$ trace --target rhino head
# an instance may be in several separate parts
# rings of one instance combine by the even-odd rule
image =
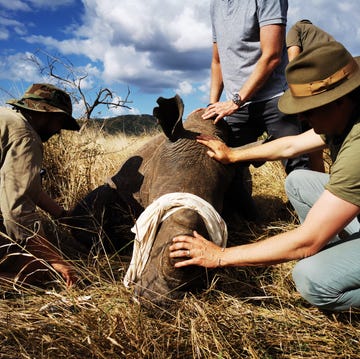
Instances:
[[[205,120],[201,118],[202,111],[193,112],[183,123],[182,117],[184,109],[182,99],[178,96],[169,99],[159,98],[157,102],[159,106],[154,109],[154,115],[158,120],[166,137],[156,150],[147,164],[144,173],[144,181],[140,190],[140,197],[146,208],[139,220],[141,224],[134,226],[133,230],[136,235],[133,257],[125,279],[125,285],[134,287],[134,294],[143,303],[151,303],[163,306],[170,303],[175,299],[182,298],[186,292],[199,290],[205,288],[208,276],[205,268],[193,267],[178,269],[174,267],[175,260],[169,258],[169,248],[173,237],[182,234],[192,234],[194,230],[208,238],[213,235],[209,229],[213,224],[213,219],[203,215],[203,209],[208,206],[218,220],[222,210],[224,197],[233,175],[233,167],[221,164],[207,155],[205,147],[196,141],[196,136],[201,133],[213,135],[223,140],[228,137],[228,128],[225,122],[221,121],[216,125],[210,120]],[[147,229],[139,228],[145,221],[152,221],[155,226]],[[147,235],[151,232],[152,237],[151,244],[144,244],[148,239]],[[181,205],[189,199],[195,199],[190,205]],[[171,198],[176,204],[166,202]],[[143,221],[143,214],[148,217]],[[226,238],[226,227],[223,234]],[[155,214],[161,216],[154,219]]]

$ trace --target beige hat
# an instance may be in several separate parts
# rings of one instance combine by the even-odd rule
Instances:
[[[325,105],[349,93],[353,90],[360,86],[360,57],[353,58],[343,45],[336,41],[330,41],[318,46],[309,48],[298,55],[294,60],[290,62],[286,68],[286,77],[289,88],[280,98],[278,105],[281,112],[288,114],[294,114],[299,113]]]
[[[32,84],[26,91],[22,98],[18,100],[14,98],[6,102],[15,107],[21,108],[33,111],[42,112],[64,113],[66,116],[66,120],[63,125],[63,129],[79,131],[80,127],[76,120],[72,116],[72,105],[70,97],[66,92],[50,84]]]

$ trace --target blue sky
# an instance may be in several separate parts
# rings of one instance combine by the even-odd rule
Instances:
[[[44,53],[70,60],[75,69],[88,75],[83,85],[88,97],[101,87],[109,87],[123,100],[129,90],[130,110],[124,109],[109,113],[104,108],[97,115],[105,117],[119,114],[132,113],[151,114],[159,96],[172,97],[176,93],[180,94],[185,104],[185,114],[208,103],[209,83],[209,71],[211,56],[211,31],[209,15],[209,0],[11,0],[0,0],[0,105],[10,97],[20,97],[30,83],[48,81],[28,59],[32,55],[37,54],[41,63],[47,59],[39,54]],[[288,27],[298,20],[306,18],[330,33],[339,41],[343,43],[354,56],[360,55],[360,21],[359,0],[289,0]],[[75,105],[74,110],[75,116],[79,116],[83,110]]]

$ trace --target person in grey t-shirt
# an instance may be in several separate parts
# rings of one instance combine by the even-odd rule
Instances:
[[[273,138],[277,138],[300,133],[300,126],[296,116],[285,115],[278,110],[277,105],[279,98],[287,88],[284,71],[288,61],[285,44],[285,32],[288,4],[287,0],[268,1],[264,0],[234,0],[230,1],[212,0],[210,10],[213,33],[213,53],[211,69],[210,103],[203,116],[206,119],[214,118],[216,122],[225,117],[232,130],[232,137],[228,144],[232,147],[240,146],[255,141],[265,132]],[[235,211],[243,204],[245,208],[239,210],[249,220],[257,219],[258,215],[250,194],[243,185],[244,165],[238,169],[235,184],[238,194],[232,192],[232,196],[237,204]],[[294,168],[307,168],[307,157],[301,157],[283,161],[286,172],[290,173]],[[220,100],[223,90],[227,96],[225,101]]]

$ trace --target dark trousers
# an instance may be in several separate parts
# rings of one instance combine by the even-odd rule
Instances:
[[[231,147],[238,147],[256,141],[265,133],[275,139],[287,136],[296,135],[301,133],[301,125],[296,115],[286,115],[279,111],[277,106],[279,97],[264,101],[252,103],[240,109],[234,114],[226,118],[227,123],[231,126],[231,136],[228,145]],[[232,188],[233,201],[237,201],[237,207],[247,219],[252,220],[257,217],[257,212],[251,197],[251,184],[246,182],[251,182],[251,178],[245,178],[248,172],[247,165],[238,163],[236,174]],[[308,169],[308,157],[304,155],[296,158],[283,160],[283,164],[286,172],[288,174],[295,169]]]
[[[265,132],[274,139],[294,135],[301,134],[301,125],[296,115],[286,115],[279,111],[277,106],[279,97],[265,101],[252,103],[242,108],[233,115],[226,118],[227,123],[230,125],[232,131],[230,140],[228,144],[231,147],[238,147],[255,141]],[[288,174],[295,169],[308,169],[308,159],[306,155],[292,159],[288,159],[283,161],[286,173]]]

